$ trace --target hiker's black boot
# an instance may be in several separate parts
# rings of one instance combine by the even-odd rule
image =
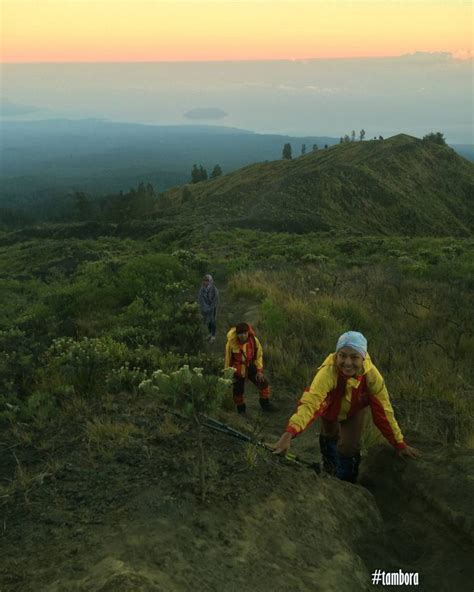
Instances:
[[[237,412],[242,415],[245,415],[246,413],[246,404],[244,403],[242,404],[237,405]]]
[[[351,456],[345,456],[338,452],[336,475],[336,477],[342,480],[354,483],[356,482],[358,474],[360,462],[360,453],[356,453],[355,455]]]
[[[338,462],[338,455],[337,448],[338,436],[328,436],[320,434],[319,440],[321,455],[322,455],[323,467],[326,472],[331,475],[335,475]]]
[[[260,398],[259,401],[261,409],[264,412],[271,412],[275,411],[275,407],[274,406],[270,401],[269,399],[264,398]]]

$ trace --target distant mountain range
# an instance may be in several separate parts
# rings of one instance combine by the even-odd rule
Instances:
[[[461,157],[448,146],[420,140],[403,134],[388,139],[340,144],[293,159],[252,165],[218,178],[171,190],[165,194],[171,206],[156,213],[161,219],[176,220],[195,225],[201,223],[209,227],[239,227],[275,231],[305,232],[322,231],[353,235],[396,234],[400,235],[469,236],[473,229],[474,164]]]
[[[322,137],[295,137],[259,134],[250,131],[227,127],[203,125],[161,126],[115,123],[96,120],[59,120],[29,122],[1,122],[0,171],[0,203],[18,203],[25,200],[57,198],[79,190],[95,195],[126,191],[142,182],[151,183],[159,191],[185,183],[190,179],[193,164],[202,164],[210,172],[217,163],[226,173],[251,163],[281,158],[283,145],[287,142],[292,143],[295,154],[300,154],[303,142],[309,151],[315,143],[320,147],[338,142],[338,138]]]
[[[216,120],[225,118],[228,114],[223,110],[219,108],[196,108],[191,110],[184,113],[183,117],[187,119],[194,120]]]

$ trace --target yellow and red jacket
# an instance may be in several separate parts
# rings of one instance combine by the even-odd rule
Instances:
[[[305,430],[320,416],[329,421],[342,421],[351,417],[364,407],[370,406],[374,423],[389,442],[398,450],[406,447],[402,433],[395,418],[383,377],[371,360],[368,354],[364,360],[362,375],[349,378],[343,376],[338,370],[336,364],[336,353],[331,353],[319,368],[309,389],[305,391],[294,414],[290,418],[286,431],[296,436]]]
[[[251,326],[249,326],[249,335],[247,341],[241,344],[237,336],[235,326],[227,332],[227,341],[225,351],[225,368],[232,367],[236,369],[236,375],[245,378],[247,375],[247,370],[250,364],[254,364],[257,370],[263,371],[263,349],[261,344]]]

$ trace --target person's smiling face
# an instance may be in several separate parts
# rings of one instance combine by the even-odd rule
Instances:
[[[247,331],[240,333],[237,334],[237,337],[240,343],[243,344],[248,340],[249,332]]]
[[[336,355],[336,364],[339,371],[346,377],[353,377],[363,373],[363,359],[362,355],[352,348],[347,346],[339,350]]]

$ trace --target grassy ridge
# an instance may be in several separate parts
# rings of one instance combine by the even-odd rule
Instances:
[[[290,160],[254,165],[217,179],[174,190],[160,198],[153,216],[116,225],[101,221],[32,227],[0,235],[1,314],[0,339],[5,354],[0,361],[0,374],[5,386],[0,396],[0,415],[4,422],[59,422],[64,404],[76,399],[95,399],[132,389],[154,369],[175,370],[187,360],[214,372],[223,364],[220,357],[207,356],[194,295],[205,270],[214,274],[220,286],[229,285],[232,302],[242,298],[257,312],[255,321],[265,341],[275,380],[293,392],[299,391],[340,332],[355,328],[367,333],[373,353],[414,419],[408,423],[425,429],[427,416],[438,437],[464,441],[474,425],[469,396],[467,361],[474,354],[472,304],[474,241],[466,236],[472,227],[471,204],[474,166],[444,146],[401,135],[385,141],[347,143]],[[262,232],[284,227],[286,232]],[[446,416],[454,418],[446,428]]]
[[[445,236],[468,236],[474,225],[471,205],[474,188],[474,165],[457,155],[452,149],[401,134],[388,140],[348,143],[333,146],[326,150],[320,150],[295,159],[252,165],[211,181],[187,187],[187,191],[177,188],[165,194],[166,207],[158,207],[157,216],[191,223],[206,220],[207,224],[228,227],[243,227],[277,231],[302,232],[322,231],[345,232],[361,235],[367,234]]]
[[[111,553],[110,535],[124,540],[123,557],[135,556],[139,548],[123,529],[145,541],[154,565],[176,571],[170,548],[182,555],[184,538],[192,542],[198,563],[216,586],[215,571],[202,563],[203,541],[209,541],[210,565],[215,565],[215,544],[239,562],[244,536],[255,539],[250,523],[261,525],[270,508],[261,491],[275,492],[275,478],[282,486],[272,519],[291,572],[299,552],[284,544],[301,522],[301,498],[308,501],[309,516],[314,516],[315,477],[303,471],[280,478],[285,467],[257,446],[202,432],[196,413],[206,403],[228,423],[249,431],[248,418],[237,417],[228,386],[222,385],[223,346],[228,326],[243,319],[254,324],[265,348],[265,366],[278,410],[265,426],[252,414],[258,399],[248,399],[254,435],[260,439],[280,432],[287,416],[341,332],[350,329],[365,332],[372,357],[385,378],[401,426],[410,443],[453,444],[428,464],[413,465],[413,482],[403,492],[392,485],[404,480],[396,463],[382,463],[391,474],[388,498],[400,498],[400,506],[389,505],[391,546],[386,556],[401,560],[397,550],[408,542],[407,569],[422,567],[427,548],[459,560],[459,544],[444,550],[442,520],[452,513],[457,534],[464,516],[453,502],[452,476],[463,475],[457,488],[464,503],[469,472],[469,450],[459,453],[459,446],[473,447],[474,410],[471,368],[474,355],[474,240],[466,235],[471,227],[469,203],[473,169],[445,148],[401,136],[388,141],[347,144],[296,159],[252,166],[232,175],[174,191],[158,199],[154,216],[114,223],[104,217],[77,224],[48,224],[0,233],[0,505],[4,511],[3,534],[10,537],[5,566],[0,576],[17,590],[51,581],[72,568],[76,579],[79,557],[86,566],[89,549]],[[437,532],[434,542],[415,531],[421,554],[413,553],[413,529],[398,543],[395,521],[405,527],[421,516],[413,492],[421,477],[428,491],[437,480],[439,466],[450,505],[424,516]],[[217,341],[208,344],[195,299],[203,272],[212,272],[221,291]],[[317,487],[328,491],[329,507],[347,505],[348,491],[340,484],[318,478]],[[204,515],[213,515],[220,528],[234,515],[234,539],[224,535],[211,542]],[[300,488],[296,514],[283,532],[281,515],[288,516],[288,500],[295,500],[295,478]],[[362,519],[357,499],[356,522],[365,541],[373,512]],[[363,445],[366,450],[381,437],[373,426],[364,432]],[[224,561],[223,586],[242,566]],[[208,494],[213,506],[195,506],[193,493]],[[312,550],[320,524],[315,523],[305,548]],[[370,566],[384,564],[370,546]],[[183,531],[183,516],[190,516],[192,529]],[[170,563],[157,563],[157,547]],[[333,532],[324,545],[334,551]],[[264,566],[268,565],[268,545],[264,540]],[[169,544],[163,544],[162,532],[171,532]],[[320,573],[307,579],[311,590]],[[344,541],[343,564],[347,569],[347,546]],[[315,440],[304,451],[314,455]],[[249,483],[256,496],[249,504]],[[249,523],[249,508],[258,508]]]

